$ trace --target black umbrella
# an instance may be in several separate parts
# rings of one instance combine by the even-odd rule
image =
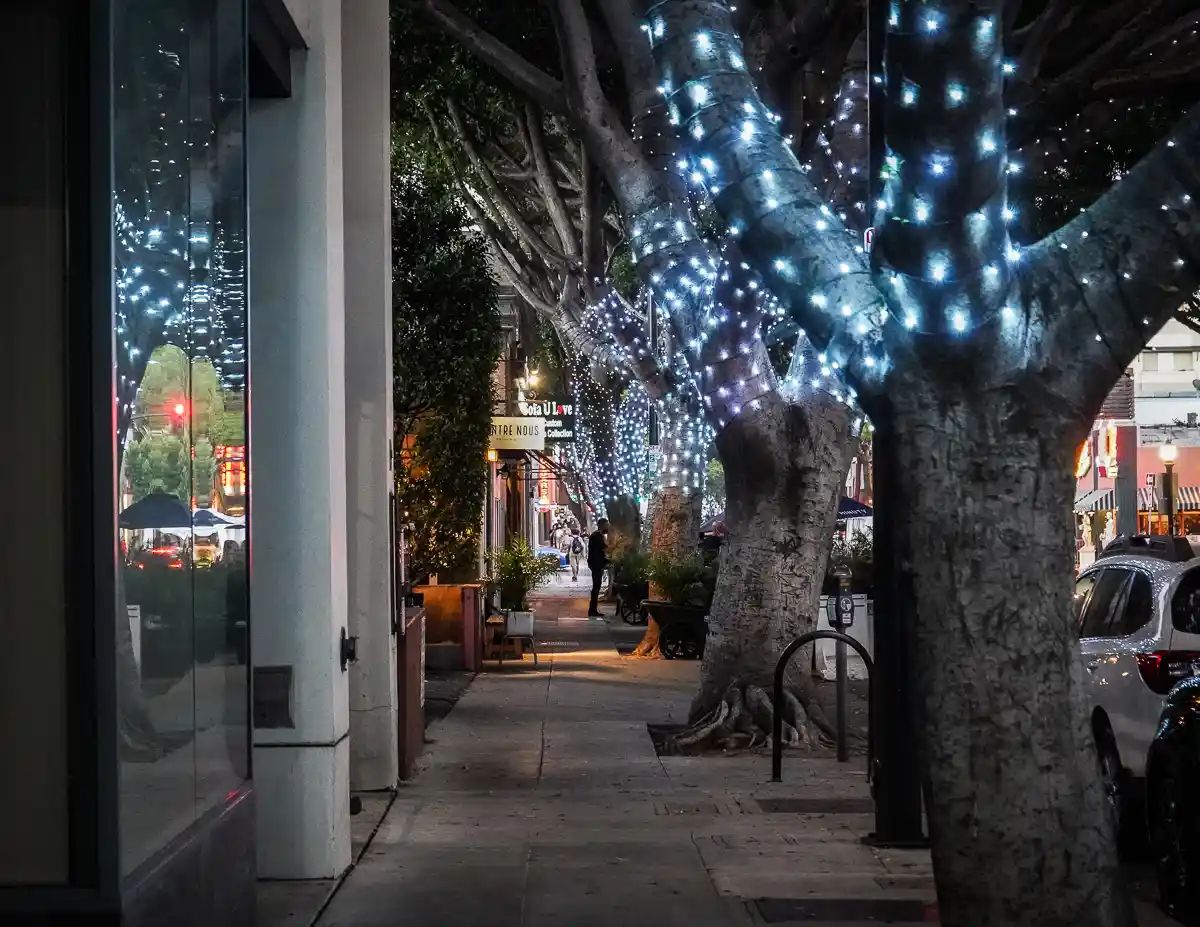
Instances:
[[[236,524],[226,519],[217,513],[207,509],[203,509],[194,513],[192,520],[192,524],[196,527],[222,527]]]
[[[136,529],[178,527],[185,527],[191,524],[191,512],[176,496],[161,492],[154,492],[133,504],[119,514],[119,526],[123,529]]]

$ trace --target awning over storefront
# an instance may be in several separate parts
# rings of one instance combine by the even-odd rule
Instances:
[[[1176,512],[1200,512],[1200,487],[1194,486],[1181,486],[1176,489]],[[1159,511],[1159,504],[1156,487],[1138,487],[1139,511]]]
[[[1109,488],[1088,491],[1078,496],[1075,501],[1074,510],[1079,513],[1115,509],[1115,489]]]

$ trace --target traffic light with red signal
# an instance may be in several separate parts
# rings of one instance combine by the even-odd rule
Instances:
[[[169,413],[172,431],[176,433],[183,433],[186,427],[188,418],[188,403],[184,400],[178,400],[169,404]]]

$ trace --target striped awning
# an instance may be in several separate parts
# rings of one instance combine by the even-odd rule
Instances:
[[[1176,512],[1195,512],[1200,511],[1200,487],[1194,486],[1181,486],[1176,489]],[[1138,487],[1139,511],[1159,511],[1158,497],[1156,487]]]
[[[1074,508],[1074,512],[1090,512],[1115,509],[1115,489],[1109,488],[1088,491],[1076,497]]]

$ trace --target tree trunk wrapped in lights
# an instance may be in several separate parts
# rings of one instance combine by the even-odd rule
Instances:
[[[725,2],[670,0],[655,5],[647,23],[667,93],[695,159],[710,162],[723,190],[715,205],[740,230],[743,252],[861,394],[862,405],[889,438],[887,466],[898,474],[894,544],[902,595],[895,605],[911,636],[930,829],[943,925],[1131,925],[1134,918],[1120,879],[1091,743],[1071,609],[1073,456],[1113,380],[1200,281],[1200,112],[1198,108],[1091,208],[1050,237],[1024,250],[1008,239],[1007,177],[1019,167],[1006,157],[1004,75],[1016,68],[1002,57],[1002,1],[893,4],[886,49],[888,178],[879,211],[872,268],[808,181],[757,95]]]
[[[728,492],[751,523],[742,526],[733,515],[728,523],[730,550],[743,545],[751,560],[742,571],[722,570],[710,625],[718,645],[702,676],[695,717],[705,734],[715,731],[703,709],[720,703],[726,716],[748,703],[759,707],[738,722],[763,739],[771,728],[761,709],[761,683],[786,631],[802,631],[814,625],[816,600],[806,601],[824,574],[831,536],[814,543],[813,513],[834,512],[857,418],[852,395],[836,382],[834,368],[809,350],[801,333],[795,355],[809,360],[801,376],[778,377],[763,341],[763,326],[778,310],[761,283],[736,252],[700,235],[694,203],[676,170],[682,150],[660,94],[657,72],[631,0],[600,0],[599,9],[618,56],[632,115],[631,129],[607,96],[597,74],[591,22],[579,0],[557,0],[551,7],[566,79],[561,82],[543,72],[441,0],[416,0],[411,4],[539,106],[568,120],[616,199],[641,281],[651,288],[672,332],[677,353],[667,362],[700,397],[702,412],[716,434],[727,472]],[[752,633],[773,641],[770,646],[736,640]],[[835,468],[829,479],[807,479],[826,464]],[[790,711],[789,718],[807,728],[804,709]],[[798,689],[796,699],[810,701],[810,693]],[[808,490],[828,495],[803,498]],[[783,499],[779,515],[769,515]]]

